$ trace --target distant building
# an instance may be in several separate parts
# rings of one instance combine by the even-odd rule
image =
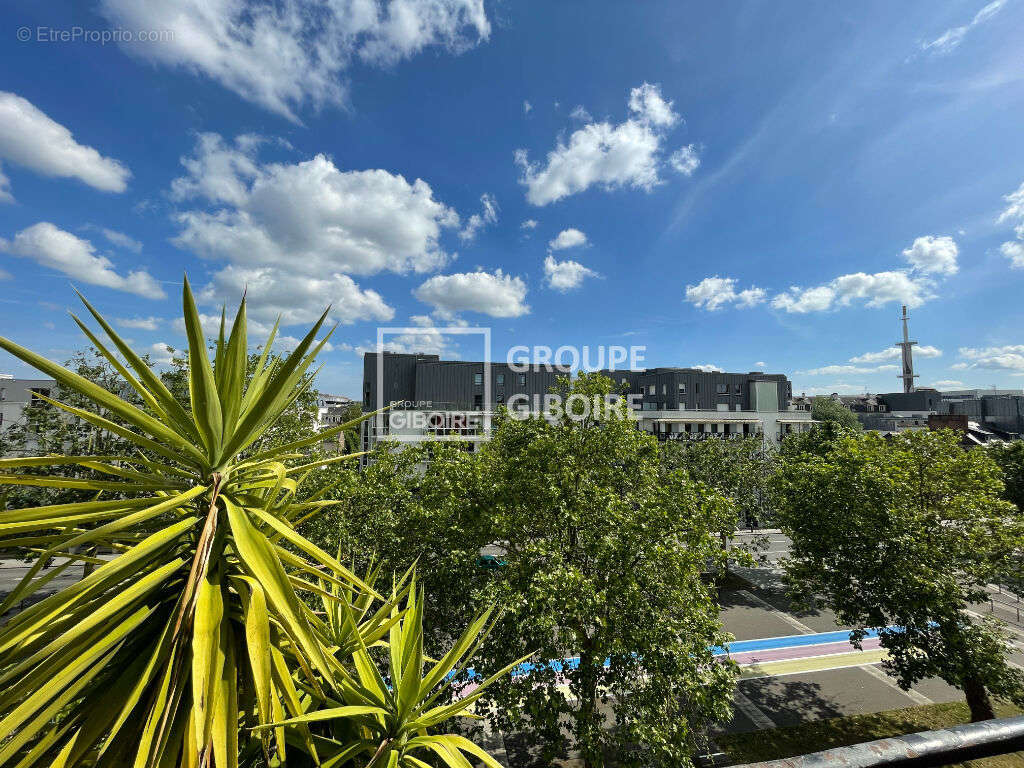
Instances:
[[[19,379],[7,374],[0,374],[0,430],[4,430],[22,420],[25,408],[30,406],[34,401],[41,405],[44,401],[33,398],[37,394],[49,397],[57,387],[56,382],[51,379]]]
[[[434,437],[464,440],[472,444],[485,440],[490,418],[500,405],[534,414],[545,413],[544,400],[563,373],[532,364],[525,370],[507,364],[441,360],[437,355],[385,353],[364,354],[363,407],[366,412],[391,404],[390,412],[372,417],[363,423],[362,448],[369,451],[382,440],[411,442]],[[707,372],[695,369],[662,367],[637,371],[602,370],[632,400],[639,426],[662,440],[690,440],[758,436],[776,445],[787,434],[811,428],[810,412],[790,410],[791,384],[783,374]],[[491,402],[487,402],[486,384],[489,384]]]
[[[876,414],[853,408],[865,429],[890,433],[929,429],[929,417],[961,416],[978,429],[977,436],[982,440],[988,439],[982,432],[990,433],[994,439],[1011,439],[1024,437],[1024,392],[1006,389],[1005,394],[992,394],[992,390],[965,390],[954,392],[941,392],[935,389],[918,387],[912,392],[883,393],[875,396],[880,407]],[[932,420],[938,424],[941,420]]]
[[[349,415],[353,400],[347,396],[320,393],[318,397],[315,428],[319,431],[343,424],[352,419]],[[325,450],[340,450],[343,446],[343,438],[339,436],[334,439],[325,443]]]

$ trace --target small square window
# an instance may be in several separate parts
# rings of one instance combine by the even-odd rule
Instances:
[[[679,383],[678,386],[678,394],[681,395],[685,395],[686,393],[686,384],[684,383]]]
[[[521,385],[525,385],[526,383],[526,375],[524,374],[519,374],[518,379],[519,384]]]
[[[474,373],[474,384],[479,386],[483,384],[483,373]]]
[[[716,385],[716,392],[719,394],[728,394],[728,385],[724,383],[720,383]]]
[[[500,373],[496,374],[496,383],[499,385],[504,385],[505,381],[505,378],[503,373]]]

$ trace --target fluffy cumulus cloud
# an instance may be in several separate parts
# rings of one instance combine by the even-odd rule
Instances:
[[[394,311],[376,291],[361,289],[349,275],[329,272],[315,276],[275,267],[243,267],[231,265],[216,273],[211,283],[201,290],[199,301],[209,304],[235,303],[245,291],[250,313],[254,319],[270,324],[280,315],[282,326],[308,324],[316,320],[330,304],[330,322],[350,324],[360,321],[375,320],[390,321],[394,316]]]
[[[1007,345],[981,348],[973,348],[963,347],[958,350],[964,361],[953,366],[955,370],[980,369],[1014,372],[1024,374],[1024,345]]]
[[[763,302],[766,296],[766,290],[754,286],[739,291],[735,290],[737,282],[734,278],[723,278],[715,276],[703,280],[695,285],[687,285],[685,291],[685,300],[693,304],[697,307],[713,311],[729,306],[744,308],[752,307]]]
[[[1001,252],[1010,262],[1012,268],[1024,268],[1024,182],[1018,189],[1004,198],[1007,204],[1006,209],[999,215],[998,223],[1013,223],[1016,236],[1016,240],[1009,240],[1001,244]]]
[[[430,271],[444,264],[450,258],[439,246],[441,231],[459,225],[457,212],[435,199],[429,185],[420,179],[410,182],[402,176],[383,170],[342,171],[324,154],[302,162],[258,164],[255,154],[259,144],[247,136],[231,145],[212,133],[199,138],[195,155],[183,161],[187,174],[172,183],[172,195],[176,200],[195,199],[211,204],[212,208],[184,211],[177,217],[182,228],[175,242],[207,258],[224,259],[241,266],[278,266],[313,274],[338,271],[356,274],[372,274],[382,271]]]
[[[897,346],[892,346],[880,351],[867,353],[850,358],[849,362],[857,364],[866,364],[879,363],[891,360],[899,360],[901,357],[901,349]],[[914,357],[935,358],[942,356],[942,350],[930,345],[914,346]]]
[[[936,54],[944,54],[955,50],[962,42],[970,30],[994,17],[1006,4],[1008,0],[993,0],[978,10],[969,23],[948,29],[935,39],[921,43],[921,50]]]
[[[457,53],[490,37],[490,25],[482,0],[262,0],[251,2],[236,0],[101,0],[99,10],[112,22],[128,29],[159,30],[159,40],[124,45],[133,55],[164,65],[178,67],[210,78],[245,99],[295,121],[297,110],[308,104],[314,107],[345,100],[345,72],[355,60],[374,65],[388,65],[411,57],[431,46]]]
[[[678,149],[669,156],[669,164],[679,173],[685,176],[691,176],[700,165],[700,160],[696,146],[693,144],[689,144]]]
[[[891,302],[900,302],[914,308],[935,297],[937,281],[958,271],[958,247],[953,238],[946,236],[924,236],[916,239],[902,254],[910,268],[871,273],[859,272],[841,275],[826,283],[814,286],[793,286],[775,295],[770,302],[771,307],[789,313],[803,314],[837,309],[861,302],[870,307],[879,307]],[[756,287],[740,292],[735,291],[736,279],[716,277],[686,287],[686,299],[697,306],[713,310],[729,305],[744,307],[762,303],[767,292]]]
[[[924,236],[916,238],[912,245],[901,253],[914,270],[924,274],[952,275],[958,273],[958,246],[951,236]]]
[[[343,170],[323,154],[297,163],[260,163],[259,154],[266,142],[254,136],[243,136],[230,143],[213,133],[199,136],[194,154],[182,160],[186,173],[172,183],[171,198],[184,206],[176,215],[180,228],[174,243],[205,258],[226,263],[201,296],[210,301],[235,301],[247,284],[253,311],[267,316],[281,312],[286,323],[307,323],[326,303],[333,303],[335,320],[348,323],[363,319],[392,319],[393,311],[376,292],[361,289],[350,276],[383,272],[429,272],[442,267],[451,257],[439,244],[443,231],[459,228],[459,214],[435,198],[431,187],[420,178],[413,181],[384,170]],[[490,195],[484,195],[477,228],[497,218],[497,206]]]
[[[476,236],[479,230],[488,225],[496,223],[498,218],[497,214],[498,210],[497,202],[493,195],[484,192],[480,199],[482,209],[480,213],[476,213],[470,216],[464,228],[460,231],[459,235],[462,240],[468,242],[472,241]]]
[[[412,315],[409,319],[411,324],[400,332],[386,335],[381,341],[381,345],[367,343],[356,347],[355,351],[360,355],[370,352],[385,351],[406,354],[418,353],[423,354],[435,354],[445,359],[459,359],[461,356],[457,342],[458,336],[450,333],[446,333],[443,328],[439,328],[431,317],[424,315]]]
[[[714,364],[698,364],[689,367],[702,371],[706,373],[719,372],[723,372],[722,368]]]
[[[588,243],[586,234],[576,228],[569,228],[562,231],[547,244],[550,251],[557,251],[584,246]]]
[[[520,228],[527,231],[533,230],[537,228],[539,221],[532,219],[527,219],[520,224]]]
[[[494,317],[517,317],[528,313],[530,308],[525,302],[527,291],[526,283],[519,277],[505,274],[499,269],[492,273],[481,270],[475,272],[433,276],[413,291],[416,298],[434,307],[441,317],[450,317],[458,312],[467,311],[477,312]]]
[[[667,133],[679,120],[672,102],[664,99],[658,86],[645,83],[631,91],[629,99],[629,117],[621,123],[589,122],[573,132],[566,141],[560,140],[543,163],[531,163],[526,150],[516,150],[515,160],[522,172],[521,182],[527,189],[526,199],[533,205],[542,206],[597,186],[610,190],[622,187],[650,190],[660,182],[659,169],[662,164],[662,148]]]
[[[130,271],[127,275],[118,274],[109,258],[97,254],[91,242],[61,229],[49,222],[40,222],[17,233],[11,241],[0,239],[0,250],[13,256],[30,259],[45,267],[57,270],[76,280],[154,299],[166,298],[164,291],[148,272],[141,270]]]
[[[931,281],[903,271],[886,271],[872,274],[861,272],[839,276],[827,284],[808,288],[795,286],[775,296],[770,303],[772,307],[790,313],[807,313],[849,306],[856,301],[863,301],[867,306],[878,307],[890,302],[901,302],[915,308],[934,296]]]
[[[579,287],[587,277],[596,277],[597,273],[576,261],[570,260],[558,261],[550,254],[545,258],[544,265],[545,276],[548,287],[564,293]]]
[[[124,192],[131,174],[129,170],[118,161],[104,156],[94,148],[78,143],[69,129],[53,120],[27,100],[11,92],[0,92],[0,159],[29,169],[44,176],[74,178],[98,190],[109,192]],[[0,201],[12,201],[8,178],[0,170]]]

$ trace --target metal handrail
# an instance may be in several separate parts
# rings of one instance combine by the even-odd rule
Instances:
[[[789,758],[746,764],[740,768],[874,768],[878,766],[904,766],[918,768],[943,765],[1013,752],[1024,748],[1024,716],[995,719],[857,744]]]

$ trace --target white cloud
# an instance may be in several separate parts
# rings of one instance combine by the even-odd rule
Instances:
[[[569,118],[588,123],[593,122],[594,119],[590,113],[581,105],[577,105],[570,113]]]
[[[766,292],[762,289],[755,286],[736,292],[736,279],[714,276],[703,280],[696,285],[687,285],[685,291],[685,300],[700,308],[714,311],[730,304],[740,308],[749,308],[765,301]]]
[[[218,305],[236,303],[245,291],[248,313],[255,319],[270,324],[280,315],[282,326],[312,323],[318,318],[329,304],[332,308],[328,321],[345,325],[361,321],[376,320],[388,321],[394,317],[394,311],[376,291],[360,288],[349,275],[328,271],[318,276],[311,276],[296,270],[276,266],[258,267],[246,267],[231,265],[215,274],[211,283],[203,288],[199,296],[201,302]]]
[[[141,270],[132,271],[125,277],[114,271],[114,265],[108,258],[95,254],[95,248],[89,240],[82,239],[47,222],[40,222],[17,233],[12,241],[0,240],[0,249],[14,256],[31,259],[42,265],[59,271],[74,279],[87,283],[136,294],[147,298],[160,299],[167,297],[164,291],[148,272]]]
[[[578,262],[572,260],[558,261],[550,253],[544,260],[544,269],[548,287],[564,293],[579,287],[585,278],[597,276],[597,273]]]
[[[673,102],[665,100],[661,94],[660,87],[645,82],[641,86],[632,89],[629,100],[629,109],[643,121],[659,127],[669,127],[678,122],[680,118],[673,110]]]
[[[1024,243],[1009,241],[1003,243],[1000,248],[1002,254],[1010,260],[1011,268],[1024,268]]]
[[[528,114],[533,108],[531,104],[528,100],[523,100],[523,108],[524,114]]]
[[[182,357],[183,355],[182,351],[165,342],[158,342],[151,345],[149,351],[149,359],[154,363],[160,365],[171,365],[175,356]],[[172,355],[171,349],[176,350]]]
[[[553,239],[548,244],[549,251],[555,251],[584,246],[588,242],[585,233],[575,228],[569,228],[562,231]]]
[[[898,371],[901,367],[891,364],[882,365],[867,367],[852,365],[828,365],[817,368],[807,370],[797,371],[795,375],[855,375],[870,374],[893,371]]]
[[[890,302],[901,302],[916,308],[932,297],[931,282],[923,278],[919,278],[902,271],[886,271],[870,274],[861,272],[839,276],[825,285],[808,288],[794,286],[774,297],[771,303],[773,307],[791,313],[807,313],[848,306],[856,300],[864,300],[867,306],[878,307]]]
[[[764,362],[759,361],[754,364],[755,368],[755,369],[762,370],[766,368],[767,364]]]
[[[424,272],[440,267],[450,258],[437,243],[443,229],[456,227],[460,220],[455,211],[434,199],[430,185],[419,179],[409,183],[404,177],[382,170],[342,171],[324,154],[296,164],[258,164],[254,156],[259,143],[244,136],[231,147],[215,134],[204,134],[199,140],[194,157],[183,160],[188,175],[173,182],[172,194],[176,199],[205,198],[216,209],[184,211],[177,216],[182,229],[174,242],[205,257],[226,260],[241,267],[274,266],[311,276],[335,273],[372,274],[383,270]]]
[[[447,359],[459,359],[458,336],[442,332],[433,319],[425,315],[411,315],[408,332],[386,335],[381,344],[381,349],[388,352],[410,354],[414,353],[427,354],[435,354]],[[366,343],[355,348],[356,353],[360,355],[378,351],[377,344]]]
[[[538,221],[532,219],[528,219],[521,222],[520,228],[524,230],[531,230],[535,229],[538,225]]]
[[[124,192],[131,172],[118,161],[101,155],[96,149],[78,143],[68,129],[50,118],[27,100],[13,93],[0,91],[0,159],[20,165],[44,176],[74,178],[98,190],[110,192]],[[8,178],[0,171],[0,201],[12,201]]]
[[[839,382],[833,384],[809,387],[802,386],[798,387],[794,385],[794,392],[799,392],[803,395],[814,396],[836,394],[859,394],[863,393],[863,386],[861,385]]]
[[[489,38],[490,28],[482,0],[350,0],[342,3],[329,0],[177,0],[101,0],[100,10],[110,21],[124,28],[167,31],[166,39],[124,45],[131,53],[150,61],[204,75],[244,98],[296,122],[295,112],[307,103],[315,107],[345,100],[344,73],[355,59],[374,65],[388,65],[411,57],[428,47],[437,46],[456,53]]]
[[[696,364],[689,367],[708,373],[715,372],[723,372],[722,368],[716,365],[712,364]]]
[[[162,323],[162,319],[154,316],[147,317],[121,318],[116,320],[117,324],[122,327],[151,331],[155,331]]]
[[[850,358],[849,362],[854,363],[867,364],[883,362],[889,360],[899,360],[901,357],[901,349],[897,346],[893,346],[877,352],[867,353]],[[932,358],[936,358],[942,356],[942,350],[930,345],[920,345],[914,347],[913,353],[915,357]]]
[[[685,176],[691,176],[700,165],[700,159],[698,155],[696,145],[691,143],[678,149],[669,156],[669,163],[676,171]]]
[[[441,275],[430,278],[413,291],[416,298],[430,305],[443,314],[449,315],[462,311],[475,311],[495,317],[517,317],[528,313],[530,309],[524,302],[527,291],[526,283],[520,278],[505,274],[499,269],[492,274],[481,270],[476,272]]]
[[[963,382],[959,380],[954,380],[949,379],[945,380],[939,380],[933,383],[937,389],[964,389],[968,386]]]
[[[1011,222],[1014,226],[1017,241],[1007,241],[1002,244],[1000,249],[1002,254],[1009,259],[1012,268],[1024,268],[1024,182],[1016,191],[1005,196],[1004,200],[1008,203],[1007,208],[999,216],[997,223]]]
[[[527,201],[534,205],[543,206],[596,185],[608,190],[625,186],[648,191],[660,182],[658,170],[661,163],[662,144],[665,131],[680,119],[672,110],[672,102],[663,100],[658,86],[645,84],[632,90],[629,100],[630,118],[616,125],[606,122],[588,123],[572,133],[567,142],[559,140],[555,148],[549,152],[544,165],[530,163],[527,151],[522,149],[515,151],[515,162],[522,170],[521,183],[527,187]]]
[[[137,254],[141,253],[143,247],[141,242],[124,233],[114,230],[105,228],[101,228],[101,232],[106,239],[114,245]]]
[[[1007,345],[982,348],[975,348],[961,347],[958,353],[970,363],[957,363],[952,368],[959,370],[978,368],[992,370],[1024,372],[1024,345]]]
[[[464,229],[458,234],[463,241],[472,241],[480,229],[487,225],[492,224],[497,222],[497,214],[498,208],[496,200],[492,194],[484,193],[480,198],[482,209],[481,213],[471,215]]]
[[[10,182],[8,177],[3,172],[2,167],[0,167],[0,203],[10,203],[15,201],[10,189]]]
[[[968,24],[948,29],[937,38],[929,42],[923,42],[921,46],[922,50],[938,54],[948,53],[958,47],[968,32],[974,27],[991,18],[1001,10],[1008,0],[993,0],[978,11]]]
[[[952,275],[958,273],[958,247],[952,237],[946,236],[924,236],[916,238],[912,246],[902,252],[903,257],[910,263],[913,269],[925,274],[931,274]]]

